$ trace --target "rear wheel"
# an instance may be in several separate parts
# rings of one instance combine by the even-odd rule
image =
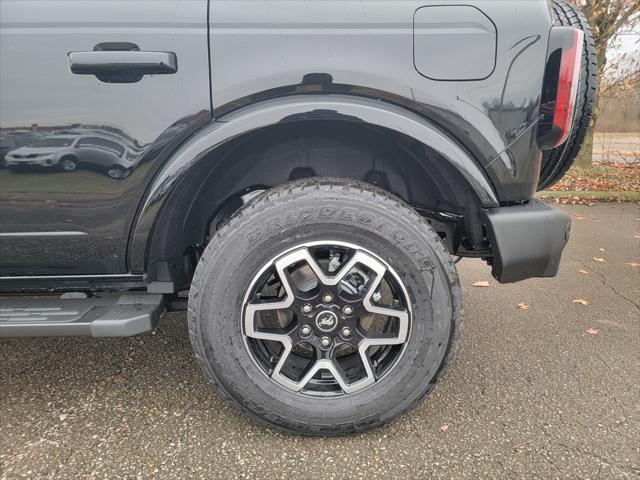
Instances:
[[[114,166],[107,170],[107,174],[110,178],[117,179],[117,180],[124,179],[128,177],[130,173],[130,170],[122,168],[123,167],[118,166]]]
[[[59,165],[61,169],[62,170],[66,172],[72,172],[76,170],[77,168],[77,162],[75,158],[71,157],[65,157],[60,160],[60,161]]]
[[[583,144],[591,122],[596,95],[598,80],[597,58],[593,36],[588,21],[578,8],[562,0],[555,0],[551,2],[555,18],[555,25],[579,28],[584,32],[584,39],[583,52],[572,131],[565,143],[554,149],[543,151],[540,179],[538,185],[538,191],[547,188],[560,179],[573,164]]]
[[[305,434],[345,434],[368,429],[393,418],[415,405],[433,386],[454,353],[460,325],[460,289],[452,260],[439,238],[426,221],[402,201],[370,185],[345,180],[325,179],[296,181],[265,192],[248,203],[217,232],[205,250],[194,276],[189,301],[189,324],[194,351],[207,377],[236,408],[263,424],[289,432]]]

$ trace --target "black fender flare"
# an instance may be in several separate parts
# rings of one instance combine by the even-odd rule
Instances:
[[[461,146],[431,121],[402,107],[378,100],[339,94],[298,95],[267,100],[228,113],[205,126],[176,151],[155,176],[148,189],[132,229],[129,252],[129,262],[132,272],[145,272],[147,251],[157,216],[172,190],[193,166],[221,145],[248,132],[272,125],[309,119],[339,119],[366,123],[394,130],[414,139],[439,153],[444,158],[461,174],[476,194],[480,207],[491,208],[499,206],[498,199],[483,169]]]

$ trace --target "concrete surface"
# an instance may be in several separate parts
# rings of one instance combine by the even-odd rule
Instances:
[[[479,261],[465,260],[459,266],[465,293],[465,324],[457,360],[432,396],[398,421],[363,435],[338,439],[290,437],[255,426],[221,401],[203,379],[192,358],[183,313],[167,315],[157,334],[125,339],[58,338],[1,340],[0,348],[0,478],[26,478],[298,478],[302,479],[391,478],[541,478],[640,478],[640,318],[639,307],[640,269],[626,264],[640,261],[640,210],[635,204],[604,204],[593,206],[562,207],[574,216],[573,235],[557,279],[536,279],[513,285],[497,285],[492,279],[489,288],[470,287],[477,280],[490,280],[489,268]],[[529,305],[528,311],[515,308],[518,302]],[[572,303],[577,298],[587,299],[588,305]],[[598,335],[587,334],[589,327],[599,331]]]
[[[594,162],[599,162],[610,161],[625,164],[629,164],[640,161],[640,134],[637,132],[618,132],[596,132],[594,137],[592,158]]]

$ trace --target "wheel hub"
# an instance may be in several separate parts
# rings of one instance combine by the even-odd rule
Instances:
[[[323,310],[317,314],[315,319],[316,327],[321,331],[325,333],[331,332],[337,329],[338,323],[338,317],[333,311],[329,310]]]

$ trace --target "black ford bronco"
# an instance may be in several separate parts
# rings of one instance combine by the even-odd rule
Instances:
[[[165,310],[186,310],[195,357],[218,393],[254,420],[284,431],[306,434],[346,434],[374,427],[408,410],[430,392],[454,355],[460,331],[462,299],[453,258],[474,257],[485,260],[500,283],[555,275],[569,234],[570,218],[533,199],[535,192],[559,179],[575,159],[590,120],[597,72],[592,34],[581,12],[562,0],[377,1],[187,0],[53,2],[24,0],[0,1],[0,137],[3,149],[0,189],[0,336],[127,336],[152,331]]]

